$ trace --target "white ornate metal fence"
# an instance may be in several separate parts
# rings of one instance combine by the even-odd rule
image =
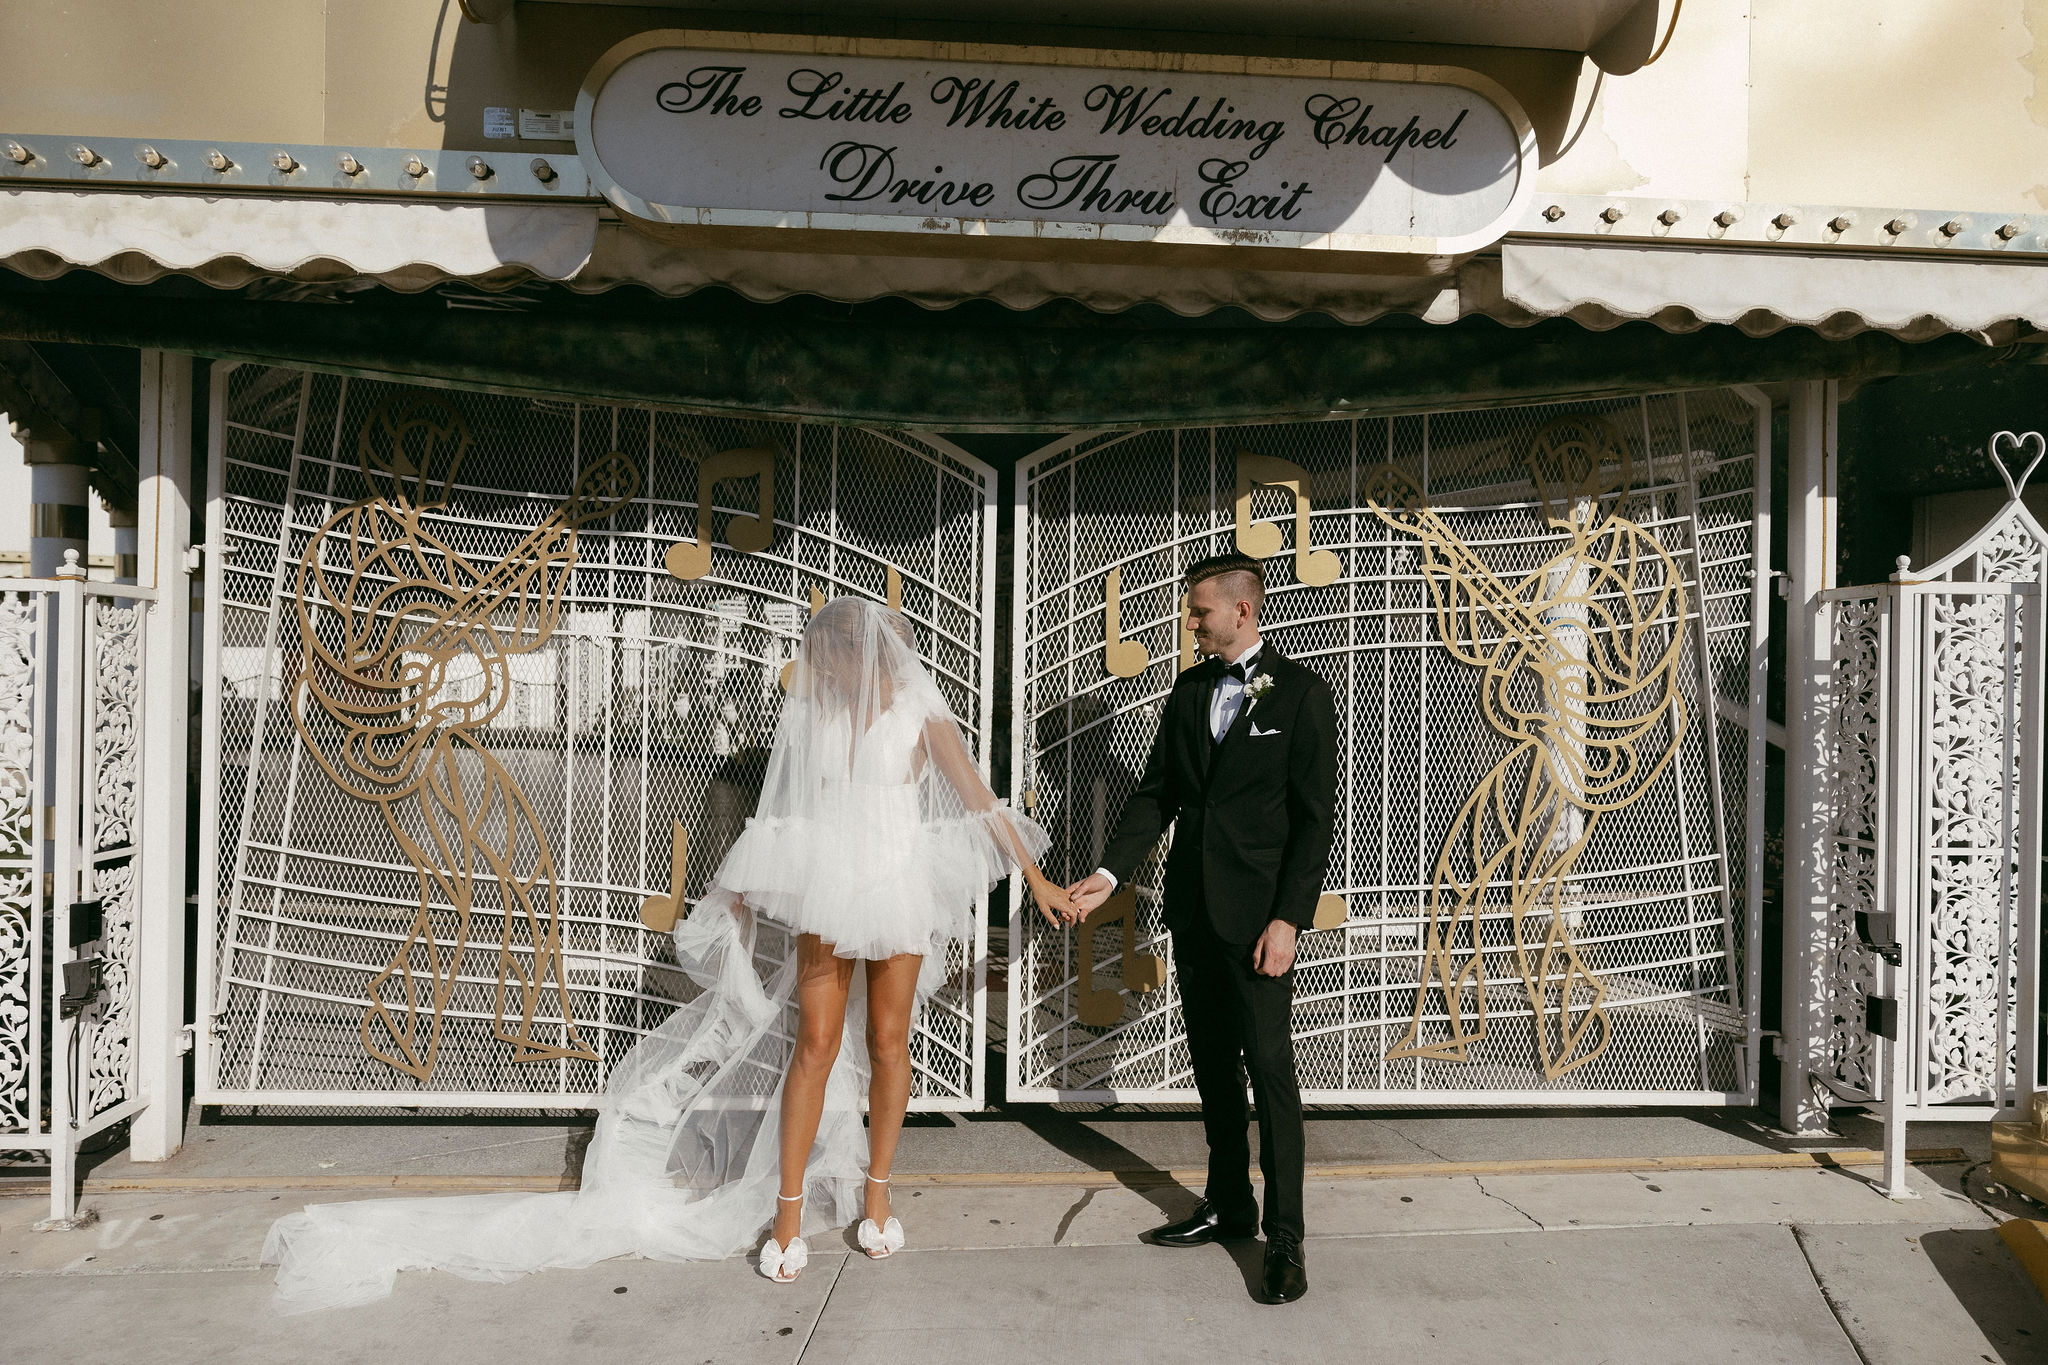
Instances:
[[[1891,1189],[1904,1191],[1900,1126],[1905,1120],[2008,1117],[2033,1086],[2040,893],[2044,608],[2040,580],[2048,535],[2019,499],[2030,465],[2015,478],[1999,454],[2006,443],[2039,459],[2042,437],[2030,433],[2025,445],[2000,432],[1990,452],[2011,496],[1998,514],[1953,552],[1917,571],[1903,557],[1891,583],[1822,593],[1823,626],[1832,648],[1821,786],[1830,816],[1831,866],[1826,915],[1814,923],[1813,978],[1802,985],[1817,1039],[1818,1082],[1844,1100],[1883,1106],[1895,1162]]]
[[[216,858],[204,885],[198,1097],[209,1104],[580,1108],[602,1087],[608,1067],[690,989],[669,962],[665,925],[696,896],[753,807],[780,702],[780,674],[816,601],[846,593],[899,601],[972,741],[986,750],[992,694],[993,475],[944,441],[869,430],[448,392],[246,365],[216,371],[209,542],[203,847]],[[957,956],[913,1043],[919,1108],[976,1107],[983,1093],[985,944]],[[770,933],[759,951],[777,961],[789,944]]]
[[[0,1148],[35,1153],[50,1164],[53,1220],[73,1214],[79,1145],[141,1109],[135,1049],[137,892],[140,762],[138,703],[145,676],[142,627],[154,594],[148,589],[86,581],[76,562],[57,580],[33,580],[0,593]]]
[[[1056,443],[1019,466],[1016,508],[1016,793],[1055,834],[1054,875],[1086,873],[1143,763],[1166,694],[1193,654],[1178,625],[1181,575],[1193,560],[1234,547],[1271,559],[1264,635],[1331,683],[1340,713],[1339,831],[1319,931],[1302,937],[1295,1020],[1298,1066],[1307,1099],[1361,1102],[1754,1102],[1756,1073],[1765,599],[1756,546],[1768,543],[1769,405],[1752,390],[1726,390],[1611,401],[1286,425],[1083,434]],[[1008,987],[1008,1094],[1019,1099],[1186,1100],[1194,1095],[1159,906],[1159,856],[1135,877],[1135,896],[1070,933],[1013,912]]]

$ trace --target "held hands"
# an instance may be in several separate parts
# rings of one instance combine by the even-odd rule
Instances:
[[[1077,923],[1085,913],[1075,907],[1068,892],[1053,883],[1034,867],[1027,870],[1027,879],[1031,896],[1037,908],[1055,928]]]
[[[1254,946],[1253,967],[1258,974],[1273,977],[1283,976],[1292,966],[1295,959],[1298,928],[1291,922],[1279,918],[1269,922]]]
[[[1071,885],[1066,891],[1076,911],[1076,920],[1083,918],[1108,900],[1113,893],[1113,886],[1109,879],[1098,872]]]

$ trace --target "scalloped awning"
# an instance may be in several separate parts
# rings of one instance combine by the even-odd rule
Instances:
[[[2048,324],[2048,260],[1887,256],[1794,248],[1669,245],[1510,237],[1494,251],[1434,276],[1383,276],[1271,269],[1105,264],[1085,260],[948,259],[678,247],[653,240],[589,204],[449,203],[268,197],[219,197],[9,188],[0,191],[0,267],[39,280],[82,268],[131,284],[179,274],[225,289],[270,284],[336,290],[374,285],[412,293],[455,281],[491,291],[538,279],[588,293],[634,285],[674,297],[717,285],[763,303],[804,294],[849,303],[897,296],[934,309],[983,298],[1020,310],[1064,298],[1107,313],[1150,302],[1190,317],[1230,307],[1275,322],[1312,312],[1355,324],[1396,312],[1442,323],[1479,315],[1513,326],[1566,317],[1596,331],[1641,319],[1675,333],[1721,323],[1758,336],[1797,326],[1837,339],[1875,330],[1908,342],[1960,334],[1992,345],[2013,342]]]

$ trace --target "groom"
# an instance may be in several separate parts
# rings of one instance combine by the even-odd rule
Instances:
[[[1202,560],[1187,571],[1188,626],[1205,661],[1176,680],[1143,773],[1107,845],[1103,867],[1070,888],[1075,909],[1090,913],[1132,876],[1170,823],[1176,826],[1164,878],[1164,919],[1172,940],[1186,1033],[1210,1151],[1206,1196],[1189,1219],[1153,1230],[1154,1243],[1185,1247],[1254,1236],[1260,1214],[1249,1176],[1245,1072],[1256,1100],[1265,1191],[1263,1291],[1268,1302],[1292,1303],[1308,1290],[1303,1251],[1304,1136],[1290,1024],[1297,935],[1312,924],[1331,848],[1338,739],[1333,695],[1321,677],[1261,642],[1257,621],[1265,590],[1260,562],[1241,553]]]

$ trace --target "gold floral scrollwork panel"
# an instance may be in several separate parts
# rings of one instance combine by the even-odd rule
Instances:
[[[473,914],[487,901],[498,922],[493,1034],[520,1063],[596,1057],[576,1026],[563,970],[557,873],[545,826],[517,779],[479,736],[514,695],[512,660],[546,645],[559,624],[562,593],[575,563],[578,528],[609,516],[638,492],[639,473],[624,455],[610,452],[587,467],[570,495],[501,558],[482,562],[460,552],[433,524],[474,445],[467,421],[449,399],[413,391],[385,399],[362,422],[354,453],[367,494],[336,512],[305,543],[292,585],[301,654],[290,688],[293,720],[308,753],[337,789],[373,807],[413,870],[419,897],[398,949],[370,977],[360,1035],[368,1055],[425,1083],[435,1070],[447,1010],[469,948]],[[534,1026],[543,995],[558,1005],[560,1023],[544,1033]]]
[[[1685,732],[1686,712],[1678,670],[1687,606],[1678,565],[1650,531],[1619,512],[1633,478],[1626,442],[1599,416],[1570,416],[1546,424],[1532,439],[1524,460],[1547,526],[1566,541],[1549,559],[1515,579],[1489,569],[1396,466],[1372,471],[1366,482],[1367,505],[1388,527],[1417,540],[1440,642],[1455,659],[1476,671],[1480,718],[1510,746],[1463,802],[1440,848],[1429,894],[1422,975],[1411,1024],[1387,1056],[1462,1061],[1485,1035],[1489,910],[1504,904],[1510,953],[1535,1016],[1540,1069],[1553,1079],[1598,1059],[1610,1041],[1605,988],[1574,940],[1576,865],[1601,819],[1640,800],[1671,761]],[[1432,1004],[1442,1012],[1442,1027],[1431,1028]]]

